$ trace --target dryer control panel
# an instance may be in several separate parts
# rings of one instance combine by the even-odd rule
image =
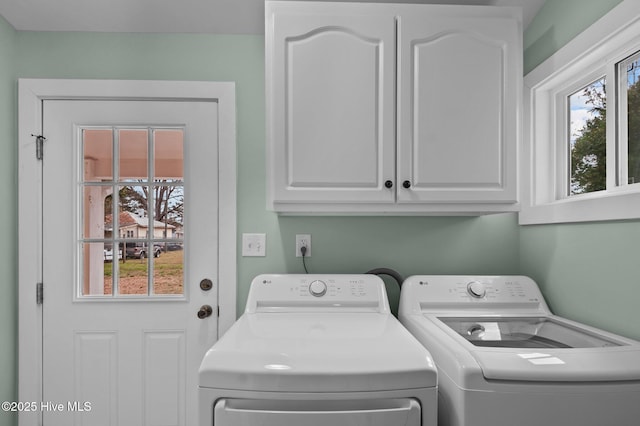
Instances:
[[[311,311],[330,311],[337,310],[343,311],[390,312],[384,283],[378,276],[362,274],[324,274],[264,274],[257,276],[252,282],[248,298],[246,312],[268,311],[272,312]]]
[[[528,277],[524,276],[450,276],[423,275],[408,277],[403,284],[400,304],[406,309],[410,307],[411,311],[470,309],[508,309],[534,311],[541,313],[546,313],[548,308],[536,283]]]

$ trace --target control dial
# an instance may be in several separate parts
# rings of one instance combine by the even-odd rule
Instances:
[[[316,280],[312,282],[311,282],[309,286],[309,291],[313,296],[318,297],[322,297],[327,291],[327,287],[326,283],[320,280]]]
[[[472,281],[467,284],[467,290],[469,294],[473,297],[477,298],[481,298],[485,296],[486,292],[486,289],[484,284],[478,281]]]

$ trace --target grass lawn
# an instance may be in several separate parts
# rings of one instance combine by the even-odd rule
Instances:
[[[119,294],[147,294],[148,280],[148,271],[149,259],[153,262],[154,275],[153,280],[153,294],[183,294],[183,267],[184,263],[183,254],[183,250],[175,251],[162,252],[158,258],[146,259],[127,259],[118,263],[119,267]],[[104,264],[105,294],[112,294],[112,286],[113,264],[110,262]]]

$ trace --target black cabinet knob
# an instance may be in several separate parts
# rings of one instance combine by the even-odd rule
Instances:
[[[411,182],[409,180],[405,180],[402,185],[405,189],[407,189],[411,187]]]
[[[393,186],[393,182],[391,180],[387,180],[384,185],[385,185],[386,188],[392,188]]]

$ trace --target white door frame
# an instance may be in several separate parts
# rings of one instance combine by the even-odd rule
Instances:
[[[36,304],[36,287],[42,280],[42,208],[41,163],[36,157],[36,135],[42,135],[42,101],[48,99],[68,99],[173,100],[213,101],[218,103],[219,153],[219,224],[219,246],[226,248],[219,251],[219,293],[218,297],[220,309],[218,324],[218,337],[222,335],[236,320],[236,130],[235,82],[114,80],[19,79],[19,131],[18,140],[19,172],[18,176],[19,196],[18,300],[19,304],[18,353],[18,401],[35,402],[38,408],[42,399],[42,305]],[[37,409],[35,412],[20,412],[19,425],[36,425],[41,417]]]

